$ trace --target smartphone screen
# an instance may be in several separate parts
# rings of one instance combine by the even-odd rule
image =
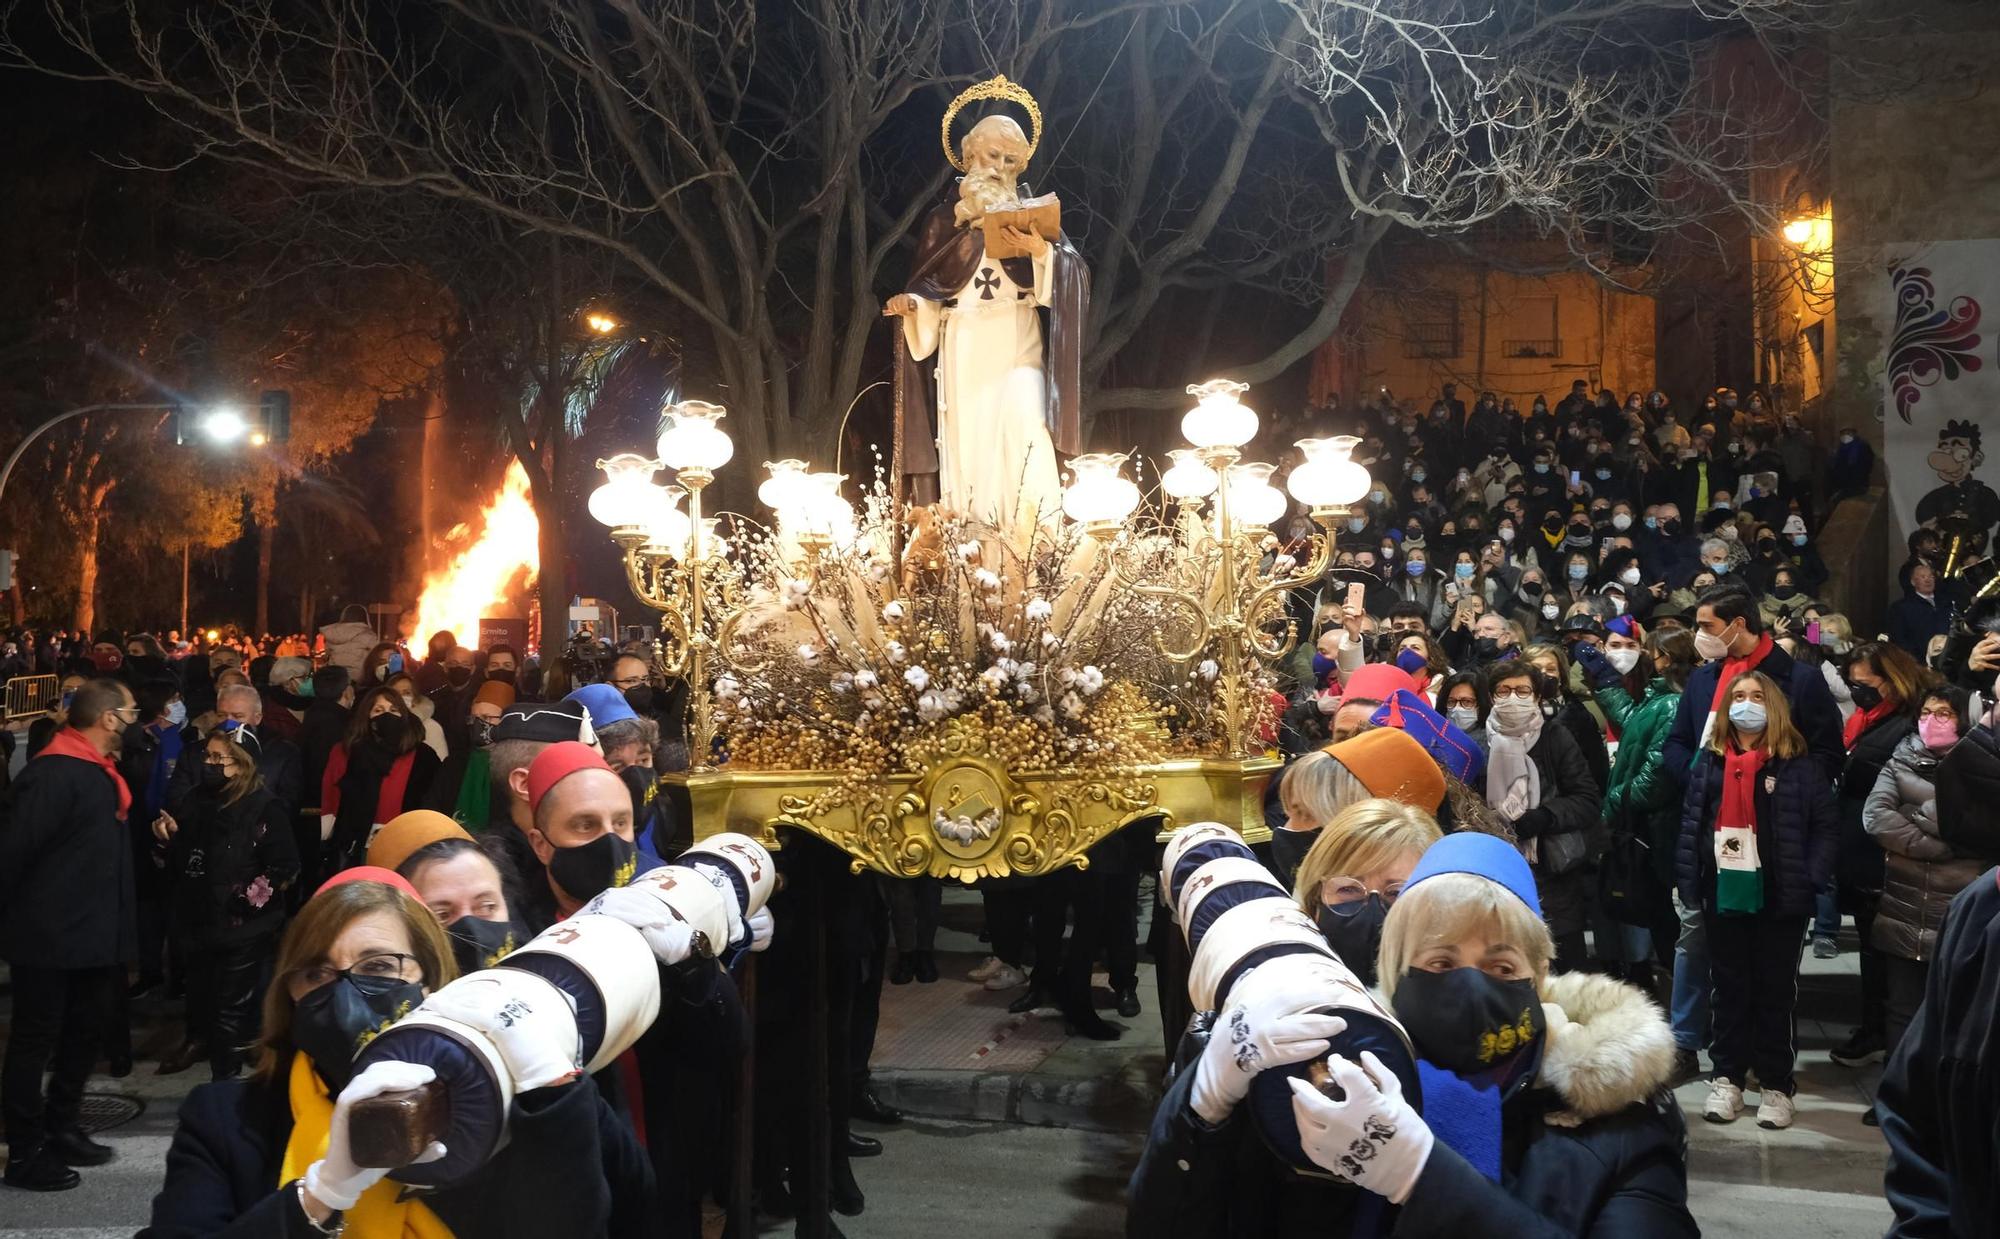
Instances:
[[[1581,475],[1579,470],[1571,470],[1569,476],[1569,485],[1573,488],[1581,486]]]

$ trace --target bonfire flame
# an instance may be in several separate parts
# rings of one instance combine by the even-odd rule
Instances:
[[[441,540],[444,547],[460,546],[446,566],[426,573],[412,637],[420,641],[439,631],[450,631],[461,645],[477,645],[481,618],[515,614],[519,607],[515,600],[534,583],[538,567],[538,521],[529,496],[529,481],[519,461],[511,462],[499,492],[475,520],[456,526]]]

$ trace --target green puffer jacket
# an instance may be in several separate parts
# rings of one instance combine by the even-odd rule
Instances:
[[[1680,694],[1665,677],[1654,677],[1637,703],[1620,684],[1596,688],[1596,699],[1620,737],[1602,808],[1602,819],[1614,830],[1632,830],[1648,845],[1655,873],[1670,886],[1674,879],[1675,852],[1680,824],[1680,787],[1662,772],[1662,750],[1678,709]]]

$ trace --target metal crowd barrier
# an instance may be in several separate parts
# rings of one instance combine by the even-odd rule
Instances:
[[[10,721],[41,713],[57,698],[59,691],[59,677],[52,674],[13,677],[7,680],[5,686],[5,718]]]

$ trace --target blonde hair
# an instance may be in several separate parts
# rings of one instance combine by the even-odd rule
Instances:
[[[1747,750],[1754,746],[1743,743],[1744,736],[1756,734],[1741,732],[1729,717],[1728,706],[1737,685],[1749,680],[1759,681],[1763,689],[1766,718],[1762,747],[1771,758],[1788,759],[1804,756],[1808,751],[1807,743],[1792,721],[1789,702],[1775,681],[1761,671],[1752,670],[1738,674],[1724,687],[1722,707],[1717,710],[1708,749],[1726,757],[1732,742],[1738,749]]]
[[[1555,948],[1548,927],[1517,896],[1498,883],[1473,873],[1447,873],[1428,878],[1405,891],[1391,908],[1385,921],[1378,959],[1380,983],[1385,1001],[1391,1003],[1401,976],[1422,950],[1438,944],[1456,942],[1476,932],[1516,948],[1526,957],[1538,992],[1543,989]]]
[[[1299,757],[1283,773],[1280,785],[1280,803],[1288,816],[1320,826],[1326,825],[1345,808],[1370,797],[1367,787],[1342,763],[1323,750],[1314,750]]]
[[[1350,876],[1381,869],[1407,853],[1420,853],[1442,837],[1434,816],[1400,801],[1372,797],[1350,805],[1330,819],[1301,862],[1295,878],[1295,898],[1307,915],[1317,915],[1321,905],[1320,888],[1326,879],[1337,876]]]

